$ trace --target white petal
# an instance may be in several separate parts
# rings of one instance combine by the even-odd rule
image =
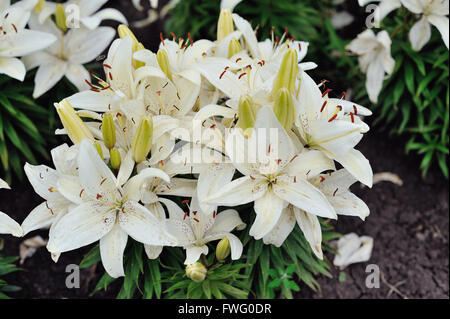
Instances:
[[[40,196],[45,199],[57,199],[61,198],[61,195],[55,191],[57,188],[58,173],[54,170],[44,165],[36,166],[25,163],[24,170],[30,183],[31,183],[35,192]]]
[[[208,246],[204,245],[202,246],[191,246],[186,248],[186,258],[184,264],[187,265],[192,264],[198,261],[201,255],[202,254],[207,255],[208,253]]]
[[[226,185],[219,191],[205,199],[202,201],[205,203],[227,206],[235,206],[245,204],[256,200],[264,195],[267,189],[267,184],[265,180],[253,180],[250,176],[246,176],[235,180]]]
[[[42,203],[32,210],[23,222],[21,226],[25,235],[32,231],[39,229],[46,228],[50,226],[53,222],[55,218],[55,212],[51,206],[46,202]]]
[[[344,193],[337,194],[334,196],[329,196],[327,197],[330,203],[336,210],[337,214],[342,215],[353,216],[360,217],[363,221],[371,213],[367,205],[359,198],[355,195],[350,192],[346,192]]]
[[[128,151],[125,157],[121,163],[118,174],[117,175],[117,181],[118,185],[122,185],[128,181],[133,171],[135,164],[135,163],[133,159],[133,155],[132,150]]]
[[[252,27],[249,22],[238,15],[237,14],[233,14],[233,20],[237,28],[242,32],[250,51],[253,55],[254,58],[261,59],[260,55],[257,38]]]
[[[125,248],[127,243],[128,237],[127,233],[123,231],[117,222],[116,222],[114,226],[109,233],[104,236],[100,240],[100,252],[102,263],[106,271],[111,277],[115,278],[125,276],[123,264],[123,256]]]
[[[110,208],[95,201],[91,201],[82,204],[73,209],[61,218],[58,222],[53,225],[52,230],[49,235],[49,241],[47,247],[50,252],[59,253],[76,249],[90,244],[97,241],[108,233],[114,227],[117,212],[109,210]]]
[[[6,57],[11,57],[24,56],[34,52],[38,51],[47,47],[56,41],[56,37],[52,34],[42,32],[38,31],[25,29],[16,34],[11,40],[11,44],[5,48],[0,51],[0,55]]]
[[[88,89],[89,87],[85,80],[89,79],[89,72],[80,64],[69,64],[65,75],[69,80],[69,81],[77,87],[78,91],[82,91]]]
[[[69,61],[76,64],[84,64],[93,60],[99,56],[108,46],[111,42],[115,34],[115,29],[108,27],[100,27],[95,30],[81,29],[83,28],[75,29],[71,29],[67,35],[65,41],[65,50],[70,54]]]
[[[351,233],[341,237],[338,241],[338,250],[333,262],[334,265],[339,267],[344,268],[353,263],[365,262],[370,259],[373,246],[373,238],[368,236],[364,236],[358,237],[355,233]]]
[[[412,45],[412,48],[416,51],[420,51],[430,39],[431,37],[431,28],[430,24],[425,16],[423,16],[419,21],[414,24],[409,33],[409,37]]]
[[[258,240],[262,238],[268,234],[275,226],[278,222],[281,216],[283,210],[287,205],[284,200],[277,196],[274,191],[268,190],[264,195],[256,200],[254,204],[254,209],[256,213],[256,217],[254,222],[250,229],[249,234]]]
[[[382,58],[381,56],[377,56],[374,61],[373,61],[368,65],[366,81],[366,88],[371,102],[376,103],[378,102],[378,96],[381,91],[385,75],[385,72]]]
[[[315,215],[307,213],[295,207],[293,209],[297,222],[314,253],[319,259],[323,260],[323,253],[321,248],[322,240],[322,233],[320,224],[318,219]]]
[[[416,14],[418,14],[422,13],[425,5],[426,1],[420,0],[401,0],[402,5],[404,6],[410,11]]]
[[[216,215],[213,226],[208,230],[209,235],[210,234],[222,232],[230,232],[235,229],[241,230],[245,228],[245,224],[240,217],[236,210],[229,209],[224,211],[223,211]]]
[[[88,90],[74,94],[66,99],[69,101],[74,108],[93,111],[96,112],[108,112],[108,106],[112,104],[113,96],[103,92],[95,92]],[[90,77],[85,78],[89,79]]]
[[[295,226],[295,218],[292,212],[292,206],[289,206],[284,209],[278,222],[272,230],[268,234],[263,237],[264,244],[272,244],[276,246],[276,247],[280,247],[293,230]]]
[[[428,21],[432,24],[438,29],[447,48],[449,48],[449,19],[448,17],[435,15],[432,15],[428,16]]]
[[[351,174],[358,180],[369,187],[372,187],[373,179],[373,174],[372,169],[369,162],[360,151],[353,149],[343,156],[336,156],[335,159],[337,161]]]
[[[170,182],[170,177],[163,171],[159,169],[153,168],[147,168],[143,170],[138,174],[132,177],[127,183],[124,187],[125,194],[127,195],[129,199],[137,201],[141,200],[140,199],[140,194],[139,189],[147,179],[154,177],[160,178],[168,183]]]
[[[5,74],[12,78],[16,79],[20,81],[23,81],[26,73],[26,70],[24,65],[20,59],[15,58],[11,58],[1,57],[0,55],[0,74]]]
[[[163,249],[163,246],[156,246],[148,245],[144,245],[144,249],[148,258],[151,259],[157,259],[161,253]]]
[[[44,64],[39,67],[34,80],[35,85],[33,93],[33,98],[38,98],[49,90],[54,86],[62,79],[66,72],[67,68],[67,63],[57,59],[54,59],[52,64]]]
[[[0,234],[11,234],[16,237],[20,237],[23,236],[23,231],[19,224],[12,219],[4,213],[0,212]]]
[[[107,8],[102,10],[91,16],[82,18],[81,21],[85,26],[91,30],[93,30],[97,28],[103,20],[113,20],[119,22],[123,24],[128,24],[127,20],[121,12],[115,9],[109,8]]]
[[[306,212],[327,218],[336,219],[338,218],[334,210],[322,192],[307,181],[298,178],[295,182],[290,179],[288,180],[279,178],[276,184],[273,185],[274,193],[279,197],[285,200],[295,206],[306,211]]]
[[[123,211],[119,213],[119,222],[121,227],[135,240],[148,245],[155,245],[172,246],[176,244],[175,238],[168,233],[164,223],[158,220],[148,209],[134,201],[128,201],[123,206]]]
[[[289,175],[293,175],[305,178],[305,179],[312,178],[325,171],[330,170],[334,170],[335,168],[334,162],[327,157],[322,152],[314,150],[305,150],[297,156],[288,164],[287,168],[287,172]]]

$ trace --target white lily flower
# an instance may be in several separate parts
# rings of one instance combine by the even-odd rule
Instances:
[[[147,169],[132,178],[122,188],[118,183],[117,179],[101,159],[89,140],[83,140],[80,144],[80,150],[78,158],[79,176],[79,187],[75,187],[74,183],[60,185],[60,192],[79,205],[72,209],[54,225],[47,247],[51,253],[60,253],[76,249],[100,240],[100,251],[103,264],[109,275],[115,277],[124,276],[123,261],[123,253],[129,236],[142,243],[150,245],[176,245],[174,238],[167,233],[165,224],[156,217],[145,207],[138,203],[139,199],[139,189],[144,180],[149,177],[157,177],[169,181],[169,177],[163,172],[157,169]]]
[[[410,31],[409,36],[413,49],[419,52],[431,38],[431,24],[435,26],[438,29],[447,48],[449,48],[449,18],[447,17],[449,14],[449,0],[401,0],[402,3],[407,9],[416,14],[420,14],[421,16],[420,20],[414,24]]]
[[[334,265],[342,269],[346,268],[350,264],[362,262],[366,262],[370,259],[373,247],[373,238],[368,236],[362,236],[360,237],[354,233],[350,233],[340,238],[337,242],[337,253],[333,261]]]
[[[307,147],[319,150],[331,159],[335,160],[342,165],[358,180],[370,187],[372,184],[373,173],[369,163],[362,153],[354,149],[361,139],[364,133],[368,131],[368,126],[360,119],[358,115],[372,115],[371,111],[359,105],[343,99],[334,99],[328,97],[328,92],[322,93],[316,83],[305,72],[301,71],[301,86],[297,100],[297,110],[298,114],[296,124],[303,144]]]
[[[363,201],[349,191],[349,187],[357,181],[344,169],[341,169],[330,174],[320,175],[317,187],[325,196],[338,215],[356,216],[364,220],[369,214],[369,209]],[[321,247],[322,236],[320,223],[317,216],[300,209],[294,206],[290,205],[284,209],[280,219],[272,231],[263,238],[265,244],[273,244],[279,248],[294,228],[296,223],[298,224],[316,256],[320,259],[323,259],[323,253]],[[315,182],[312,178],[311,182]]]
[[[78,154],[78,146],[73,146],[69,148],[67,144],[64,144],[55,148],[51,152],[52,157],[56,170],[44,165],[34,166],[26,163],[24,169],[29,181],[32,185],[36,193],[42,197],[45,201],[32,210],[22,224],[23,229],[25,234],[38,229],[51,227],[56,220],[66,213],[73,203],[61,194],[58,183],[62,177],[68,178],[72,178],[78,175],[76,158]]]
[[[387,32],[383,30],[376,35],[372,30],[368,29],[357,36],[346,48],[359,56],[359,62],[362,73],[366,73],[366,87],[370,100],[374,103],[378,103],[378,96],[382,88],[382,84],[385,78],[385,74],[391,75],[394,69],[395,61],[391,55],[391,44],[392,42]]]
[[[225,237],[229,240],[231,248],[231,256],[232,260],[236,260],[240,258],[243,250],[243,246],[239,238],[230,232],[236,228],[240,230],[246,227],[236,210],[229,209],[217,214],[215,210],[206,212],[202,211],[197,200],[194,196],[190,204],[189,213],[185,212],[177,205],[173,202],[167,199],[160,200],[168,209],[170,215],[168,224],[173,235],[177,237],[179,245],[186,249],[186,257],[185,264],[188,265],[197,261],[202,254],[207,255],[209,250],[206,244],[212,241],[219,240]]]
[[[113,20],[127,25],[127,20],[121,12],[115,9],[107,8],[97,11],[106,4],[109,0],[70,0],[62,4],[66,13],[74,13],[75,7],[78,11],[80,16],[76,18],[87,28],[93,30],[97,28],[103,20]],[[38,16],[41,24],[46,22],[51,15],[55,13],[57,5],[55,2],[46,1]]]
[[[401,7],[401,0],[358,0],[358,2],[360,6],[364,6],[370,3],[374,2],[378,2],[377,6],[374,12],[374,18],[375,22],[379,23],[381,21],[390,13],[395,10]]]
[[[203,202],[207,204],[214,204],[228,206],[235,206],[255,201],[254,208],[257,216],[249,234],[258,239],[264,237],[273,229],[280,219],[283,211],[290,203],[299,208],[316,215],[328,218],[337,218],[335,211],[321,191],[308,182],[308,177],[313,177],[327,170],[334,170],[334,163],[319,151],[305,151],[299,154],[290,137],[280,125],[270,107],[263,107],[258,113],[251,137],[247,140],[239,130],[235,130],[228,136],[226,145],[227,153],[234,165],[244,176],[235,180],[221,188],[218,192],[209,196]],[[277,132],[278,140],[269,139],[269,129]],[[250,157],[244,158],[245,154]]]
[[[29,24],[31,29],[43,31],[53,34],[57,37],[57,42],[46,49],[29,55],[23,58],[27,70],[40,66],[35,77],[35,87],[33,93],[33,98],[38,98],[49,90],[65,76],[81,91],[89,87],[85,81],[90,78],[88,71],[84,68],[83,64],[90,62],[100,55],[111,42],[115,34],[115,30],[109,27],[100,27],[95,30],[91,30],[84,28],[70,29],[67,33],[63,33],[55,24],[52,20],[48,19],[41,26],[36,18],[32,17]]]
[[[21,237],[25,234],[24,233],[21,226],[6,214],[0,211],[0,234],[10,234],[16,237]],[[9,185],[4,181],[0,178],[0,189],[10,189]]]
[[[0,74],[5,74],[17,80],[23,81],[26,71],[24,64],[18,57],[24,56],[43,49],[49,46],[57,40],[55,36],[49,33],[33,30],[24,29],[30,17],[30,10],[26,10],[28,6],[26,1],[20,1],[10,6],[10,1],[1,0],[0,9]]]

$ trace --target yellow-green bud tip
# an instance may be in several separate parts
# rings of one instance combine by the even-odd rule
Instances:
[[[110,164],[112,168],[117,170],[120,168],[121,162],[121,156],[119,150],[115,148],[114,148],[110,150]]]
[[[280,88],[276,94],[273,108],[274,112],[280,123],[286,130],[291,130],[295,120],[295,105],[294,100],[291,94],[287,88]]]
[[[61,31],[66,32],[68,28],[67,29],[66,18],[65,10],[63,4],[58,4],[56,5],[55,14],[55,21],[57,26]]]
[[[164,49],[159,49],[156,56],[158,63],[161,69],[166,75],[171,81],[172,79],[172,75],[170,67],[170,65],[167,53]]]
[[[236,39],[232,39],[229,44],[228,53],[228,58],[230,58],[234,56],[236,54],[242,51],[242,48],[239,41]]]
[[[225,38],[228,35],[234,31],[234,27],[233,22],[232,13],[230,9],[222,9],[219,17],[217,31],[217,39],[219,42]]]
[[[230,254],[231,250],[230,243],[227,237],[225,237],[221,239],[217,245],[216,250],[216,257],[218,261],[222,261],[227,258]]]
[[[296,50],[290,47],[285,54],[282,60],[281,65],[276,78],[274,82],[272,93],[272,97],[274,98],[280,88],[287,88],[292,95],[295,91],[295,85],[297,77],[299,71],[298,62],[298,58]]]
[[[116,142],[116,134],[114,120],[112,114],[107,113],[103,115],[102,125],[102,129],[101,127],[104,142],[105,146],[109,149],[113,148]]]
[[[251,134],[252,129],[256,120],[257,113],[258,107],[253,101],[250,96],[246,95],[242,95],[239,101],[238,112],[238,121],[237,126],[245,131],[246,136]]]
[[[186,276],[195,282],[201,282],[205,279],[207,274],[207,270],[205,266],[201,263],[200,262],[196,262],[187,266],[186,267]]]
[[[136,163],[139,163],[145,160],[147,156],[151,149],[153,140],[153,120],[151,116],[143,116],[139,124],[133,139],[132,146],[133,158]]]
[[[67,100],[64,100],[59,103],[55,104],[56,109],[59,116],[63,125],[67,132],[69,137],[74,144],[80,143],[83,139],[87,138],[93,140],[93,136],[89,129],[86,125],[81,119]]]
[[[103,160],[104,156],[103,158],[103,151],[101,145],[98,141],[95,141],[94,143],[94,147],[95,147],[101,159]]]

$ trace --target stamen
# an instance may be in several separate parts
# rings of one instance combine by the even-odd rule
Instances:
[[[198,223],[200,221],[196,218],[194,218],[192,219]]]
[[[108,178],[104,178],[101,182],[100,185],[102,185],[107,179]]]
[[[84,189],[82,189],[79,194],[80,199],[81,198],[84,191]]]
[[[329,122],[331,122],[336,119],[337,115],[338,114],[334,114],[328,121]]]
[[[353,112],[350,112],[351,120],[352,123],[354,123],[354,117]]]
[[[189,200],[187,199],[185,200],[184,200],[180,203],[184,204],[188,204],[189,202]]]
[[[238,79],[240,79],[248,73],[244,72],[243,73],[239,75]]]
[[[322,95],[322,99],[324,97],[329,93],[333,91],[332,89],[328,89],[324,91]]]
[[[188,212],[185,212],[183,219],[184,221],[188,215]]]
[[[226,70],[224,70],[219,77],[219,79],[223,79],[222,78],[226,72]]]
[[[321,113],[324,109],[327,103],[327,101],[324,101],[324,102],[320,110]]]
[[[101,194],[97,194],[96,199],[98,200],[102,198],[103,196]]]
[[[334,197],[336,193],[338,190],[338,189],[337,187],[335,191],[334,191],[332,196]]]
[[[111,66],[107,64],[103,64],[103,66],[109,69],[113,69],[112,68]]]
[[[238,62],[243,59],[239,57],[240,58],[237,58],[235,62],[237,63]]]
[[[217,217],[216,216],[216,211],[214,209],[213,214],[213,218]]]
[[[299,155],[294,155],[289,162],[290,163],[295,160],[298,156]]]
[[[170,32],[171,36],[173,37],[173,41],[177,40],[176,39],[176,35],[172,32]]]
[[[161,31],[160,35],[160,39],[162,44],[165,46],[164,37],[163,39],[163,34]]]
[[[354,113],[355,115],[359,114],[357,113],[357,109],[356,105],[353,105]]]

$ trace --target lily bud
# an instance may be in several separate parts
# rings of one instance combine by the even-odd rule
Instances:
[[[67,29],[66,20],[66,16],[64,7],[62,4],[58,4],[56,5],[55,16],[55,21],[57,26],[61,31],[66,32],[68,28]]]
[[[228,35],[234,31],[233,19],[232,18],[232,13],[230,9],[222,9],[219,17],[217,31],[217,39],[219,42],[225,38]]]
[[[74,144],[80,143],[83,139],[87,138],[93,140],[94,138],[91,132],[75,111],[69,102],[65,98],[62,102],[54,104],[63,125],[67,132],[69,137]]]
[[[98,141],[95,141],[94,143],[94,147],[95,147],[101,159],[105,158],[103,156],[103,151],[101,145]]]
[[[113,148],[116,142],[116,134],[113,116],[111,114],[107,113],[103,115],[102,126],[102,133],[105,146],[109,149]]]
[[[46,2],[45,0],[39,0],[35,7],[34,6],[34,11],[38,13],[43,12],[41,11],[45,8]]]
[[[230,243],[227,237],[225,237],[221,239],[217,245],[216,250],[216,257],[218,261],[221,261],[227,258],[230,254],[231,250]]]
[[[145,48],[142,43],[139,42],[134,34],[129,28],[129,27],[123,24],[120,24],[118,28],[118,34],[121,39],[126,38],[124,37],[130,36],[132,40],[132,52],[134,53]],[[132,64],[133,62],[133,67],[136,69],[145,65],[145,63],[133,59]]]
[[[205,266],[201,263],[200,262],[196,262],[192,264],[191,264],[186,267],[186,276],[195,282],[201,282],[205,279],[207,274],[207,270]]]
[[[136,52],[139,46],[139,42],[132,31],[126,25],[122,24],[118,26],[118,34],[121,39],[126,38],[124,37],[130,36],[132,39],[132,51],[135,52]]]
[[[232,39],[229,44],[228,53],[228,58],[230,58],[234,56],[236,54],[242,51],[242,48],[239,41],[236,39]]]
[[[295,84],[298,73],[299,72],[297,51],[292,48],[290,48],[285,54],[282,61],[281,65],[276,78],[274,82],[272,93],[273,99],[278,92],[280,88],[287,88],[292,95],[295,91]]]
[[[132,146],[133,158],[136,163],[139,163],[145,160],[147,156],[151,149],[153,140],[153,120],[151,116],[143,116],[139,124],[133,139]]]
[[[168,56],[166,51],[162,49],[159,49],[156,56],[158,63],[161,69],[166,75],[171,81],[172,79],[172,73],[171,73],[169,61]]]
[[[117,170],[120,168],[121,162],[121,156],[119,150],[115,148],[114,148],[110,150],[110,164],[112,168]]]
[[[249,136],[252,129],[256,120],[257,113],[258,107],[254,103],[251,98],[247,95],[243,95],[240,99],[238,109],[238,119],[237,126],[244,130],[244,134],[247,138]]]
[[[291,130],[293,124],[295,120],[295,106],[294,101],[291,94],[287,88],[281,88],[276,95],[274,103],[273,110],[280,123],[287,131]]]

